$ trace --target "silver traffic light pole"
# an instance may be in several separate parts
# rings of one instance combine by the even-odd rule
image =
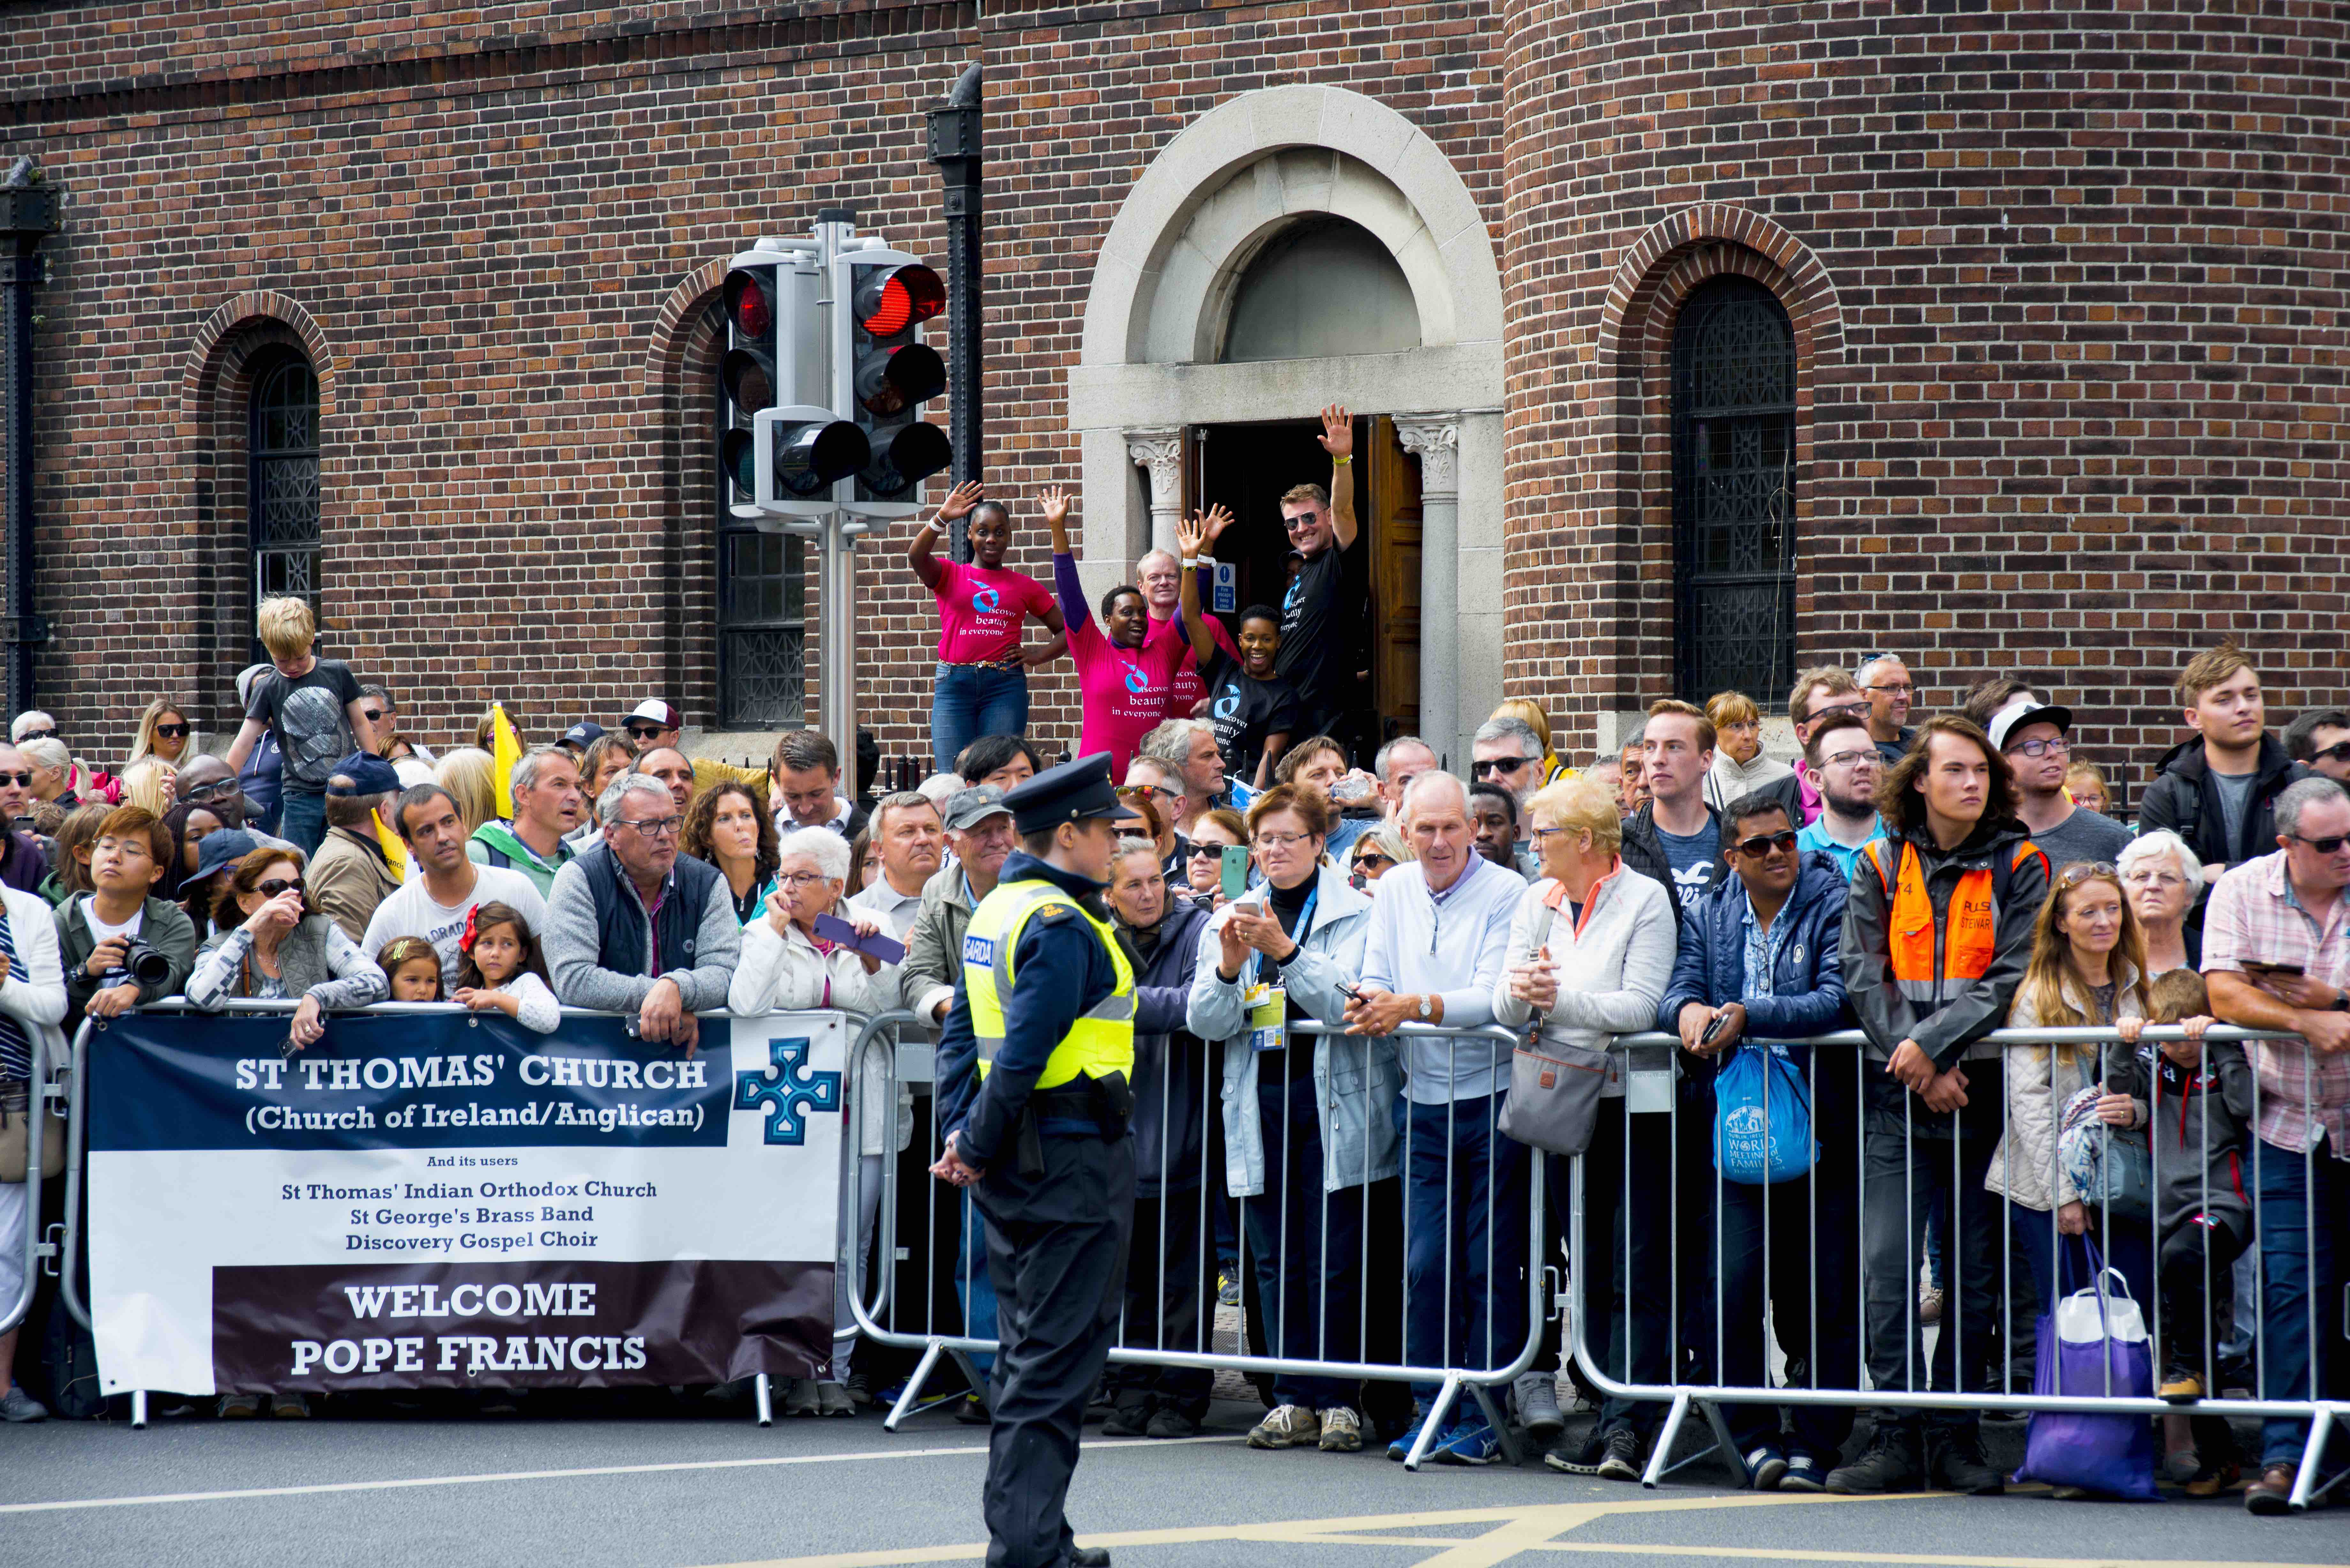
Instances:
[[[849,512],[837,504],[822,517],[818,539],[820,668],[819,672],[819,728],[832,741],[840,760],[844,785],[853,798],[858,788],[857,732],[853,618],[854,542]],[[819,309],[837,313],[848,310],[848,301],[834,297],[837,273],[834,262],[854,233],[854,213],[837,209],[820,210],[813,230],[819,247]],[[854,365],[840,362],[849,357],[829,350],[838,340],[836,315],[823,317],[828,374],[827,401],[838,418],[854,419]],[[834,484],[835,503],[845,503],[852,497],[856,482],[853,476]]]

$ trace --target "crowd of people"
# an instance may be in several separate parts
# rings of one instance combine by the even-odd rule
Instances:
[[[2093,1241],[2156,1321],[2171,1479],[2282,1511],[2306,1425],[2275,1417],[2241,1456],[2217,1398],[2240,1387],[2285,1400],[2350,1394],[2340,1302],[2350,1178],[2350,714],[2325,709],[2270,734],[2259,671],[2229,645],[2198,654],[2178,678],[2187,729],[2124,823],[2065,707],[2004,676],[1913,727],[1914,681],[1894,653],[1801,672],[1785,701],[1798,754],[1767,757],[1756,694],[1657,701],[1617,750],[1569,765],[1539,704],[1513,699],[1477,730],[1466,777],[1409,735],[1359,759],[1328,732],[1347,672],[1296,651],[1329,626],[1322,558],[1353,542],[1345,410],[1325,417],[1334,479],[1283,501],[1304,564],[1286,605],[1243,610],[1237,641],[1199,606],[1198,557],[1229,522],[1201,517],[1096,607],[1075,587],[1063,495],[1046,492],[1055,590],[1001,567],[1010,514],[965,485],[937,521],[968,515],[974,564],[940,561],[927,526],[909,556],[941,605],[937,775],[868,802],[822,734],[787,732],[761,771],[688,756],[678,711],[659,698],[524,752],[498,791],[485,744],[434,756],[400,737],[392,693],[315,654],[307,605],[267,600],[240,731],[216,756],[168,699],[149,706],[119,774],[79,761],[47,713],[17,714],[1,760],[0,1091],[21,1111],[29,1042],[175,995],[202,1009],[286,999],[290,1047],[317,1044],[328,1013],[384,1001],[451,1001],[551,1031],[563,1006],[628,1014],[647,1049],[693,1049],[704,1014],[829,1007],[948,1021],[972,917],[1021,844],[1003,796],[1045,764],[1024,728],[1024,670],[1068,649],[1085,683],[1087,750],[1110,753],[1135,815],[1097,897],[1135,972],[1137,1206],[1125,1292],[1126,1343],[1199,1349],[1217,1302],[1246,1302],[1251,1347],[1293,1361],[1507,1366],[1529,1335],[1530,1197],[1541,1181],[1559,1260],[1572,1151],[1583,1159],[1582,1337],[1617,1380],[1764,1385],[1777,1350],[1791,1386],[1974,1393],[1976,1408],[1879,1409],[1856,1451],[1852,1405],[1733,1406],[1732,1432],[1760,1488],[1999,1491],[1979,1430],[2037,1314],[2072,1287]],[[1384,1406],[1378,1384],[1280,1374],[1252,1446],[1409,1453],[1433,1415],[1433,1385]],[[1509,1402],[1555,1469],[1629,1480],[1642,1473],[1663,1407],[1613,1397],[1568,1440],[1556,1324]],[[942,1132],[928,1084],[876,1068],[859,1086],[858,1256],[870,1266],[883,1166]],[[1135,1366],[1105,1379],[1107,1431],[1187,1437],[1207,1410],[1204,1373]],[[994,1307],[975,1219],[948,1195],[935,1263],[969,1332],[991,1338]],[[823,1374],[785,1389],[786,1414],[852,1415],[889,1371],[860,1372],[847,1343]],[[1539,1134],[1519,1062],[1528,1053],[1598,1088]],[[1443,1462],[1490,1463],[1503,1437],[1473,1403],[1425,1437]],[[1999,1045],[2004,1027],[2110,1029],[2107,1045]],[[824,935],[829,916],[905,945],[894,964]],[[2134,1148],[2157,1176],[2135,1211],[2111,1201]],[[221,1415],[307,1414],[289,1395],[224,1397]],[[2202,1039],[2213,1020],[2299,1037],[2242,1045]],[[0,1183],[0,1236],[26,1224],[21,1185]],[[1862,1053],[1802,1044],[1856,1025]],[[0,1417],[43,1414],[11,1380]],[[0,1250],[0,1301],[17,1290],[14,1245]],[[1019,650],[1032,615],[1055,640]]]

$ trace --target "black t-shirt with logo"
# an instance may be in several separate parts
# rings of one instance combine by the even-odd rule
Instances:
[[[1277,675],[1268,681],[1249,676],[1235,659],[1219,649],[1201,672],[1209,694],[1207,719],[1214,732],[1229,776],[1253,785],[1258,759],[1267,735],[1284,732],[1294,740],[1303,738],[1298,729],[1303,710],[1294,687]]]
[[[1347,558],[1354,553],[1333,544],[1305,562],[1284,597],[1275,673],[1295,689],[1305,733],[1326,733],[1351,701],[1355,671],[1363,667],[1357,651],[1367,608],[1358,586],[1351,595]]]
[[[359,699],[362,691],[346,662],[318,659],[310,672],[291,679],[272,669],[255,684],[245,717],[267,722],[276,733],[283,756],[283,788],[291,793],[323,794],[338,763],[355,750],[355,741],[348,716],[348,704]]]

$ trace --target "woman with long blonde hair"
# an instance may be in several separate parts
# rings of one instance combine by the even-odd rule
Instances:
[[[444,753],[433,770],[436,782],[448,790],[456,804],[468,836],[487,822],[498,819],[494,775],[494,759],[489,752],[472,747],[458,747]]]
[[[126,769],[151,755],[176,767],[184,764],[194,753],[194,732],[182,704],[160,697],[149,704],[139,720],[132,746],[124,764]]]
[[[2123,1094],[2083,1095],[2103,1084],[2106,1059],[2133,1048],[2116,1044],[2022,1044],[2007,1048],[2004,1060],[2006,1127],[1984,1179],[1984,1189],[2007,1199],[2012,1231],[2022,1241],[2043,1307],[2053,1305],[2057,1282],[2058,1235],[2085,1235],[2093,1214],[2057,1145],[2070,1105],[2074,1120],[2090,1114],[2118,1136],[2146,1124],[2147,1106]],[[2145,937],[2114,865],[2076,861],[2058,868],[2034,927],[2031,955],[2006,1023],[2015,1029],[2109,1028],[2146,1017]],[[2121,1269],[2141,1301],[2150,1303],[2150,1232],[2144,1222],[2116,1219],[2104,1241],[2107,1260]],[[2123,1158],[2117,1140],[2104,1158]]]

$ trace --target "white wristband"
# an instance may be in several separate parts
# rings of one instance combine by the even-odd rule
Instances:
[[[1199,558],[1194,556],[1181,558],[1180,566],[1187,570],[1195,570],[1200,565]]]

